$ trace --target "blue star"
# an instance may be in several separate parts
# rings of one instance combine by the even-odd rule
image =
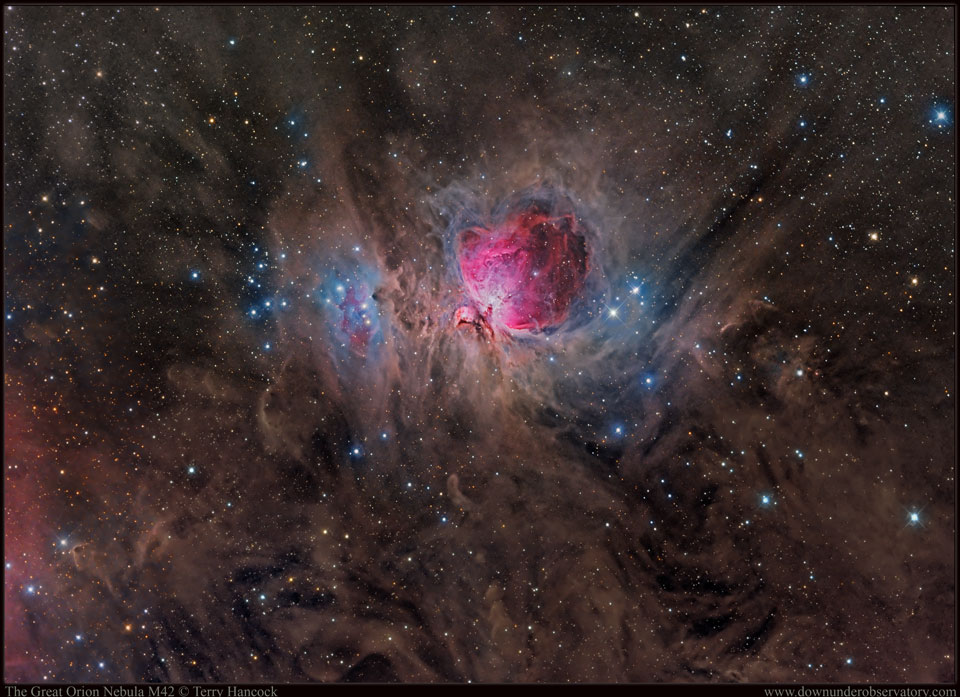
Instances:
[[[944,128],[950,125],[952,121],[949,108],[944,106],[939,105],[934,107],[929,122],[930,123],[938,128]]]
[[[907,512],[907,526],[915,527],[918,526],[924,527],[924,523],[921,514],[922,510],[913,509]]]

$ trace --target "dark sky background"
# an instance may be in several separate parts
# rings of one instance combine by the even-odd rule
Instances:
[[[4,20],[5,678],[14,681],[579,681],[924,682],[955,679],[955,8],[936,7],[284,7],[3,7]],[[556,310],[554,321],[514,330],[471,289],[461,263],[465,240],[502,241],[531,210],[552,218],[535,249],[558,262],[530,273],[511,255],[494,256],[489,271],[532,308]],[[586,262],[581,274],[559,248],[561,218]]]

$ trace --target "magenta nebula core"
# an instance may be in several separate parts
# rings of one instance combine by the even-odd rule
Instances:
[[[572,302],[583,288],[588,269],[588,254],[585,238],[574,215],[553,216],[536,209],[529,209],[513,215],[492,229],[472,227],[461,231],[457,241],[457,255],[466,290],[482,315],[488,322],[517,331],[537,331],[557,326],[566,319]]]

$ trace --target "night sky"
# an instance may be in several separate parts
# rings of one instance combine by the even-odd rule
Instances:
[[[52,7],[4,6],[4,676],[13,681],[949,682],[955,678],[955,7]]]

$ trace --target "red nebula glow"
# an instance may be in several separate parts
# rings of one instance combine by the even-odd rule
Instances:
[[[337,306],[342,312],[342,317],[339,328],[349,337],[351,349],[361,355],[365,355],[370,340],[374,333],[374,329],[368,313],[368,303],[367,294],[364,288],[358,290],[351,286],[347,290],[345,299]]]
[[[38,605],[49,611],[46,587],[55,578],[50,563],[50,540],[54,531],[48,519],[51,494],[42,484],[42,469],[52,467],[58,456],[44,444],[43,430],[44,422],[36,414],[36,408],[9,394],[4,398],[4,461],[7,465],[3,495],[4,503],[4,556],[9,565],[4,572],[4,679],[13,681],[40,682],[44,663],[51,658],[42,651],[42,630],[48,625],[37,626]],[[36,596],[27,597],[26,588],[36,588]],[[53,621],[51,614],[43,618]]]
[[[480,314],[476,308],[470,305],[464,305],[457,309],[455,315],[455,320],[458,325],[463,324],[478,325],[481,321]]]
[[[566,319],[571,303],[583,287],[588,268],[586,242],[573,215],[552,216],[537,210],[528,210],[513,216],[493,229],[469,228],[459,234],[457,251],[460,267],[466,288],[482,315],[490,322],[515,330],[541,330],[560,324]]]
[[[493,331],[486,319],[479,312],[474,305],[463,305],[456,310],[455,315],[455,323],[456,327],[472,327],[480,334],[492,339],[494,335]]]

